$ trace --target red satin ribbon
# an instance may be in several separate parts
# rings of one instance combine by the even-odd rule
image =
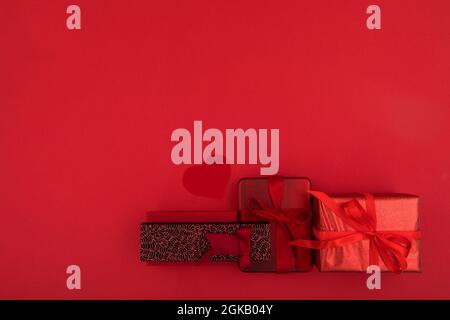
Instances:
[[[205,234],[208,240],[210,245],[210,249],[204,258],[209,260],[212,255],[217,255],[224,254],[239,257],[239,263],[240,269],[245,270],[251,266],[250,246],[251,234],[251,227],[242,227],[233,234],[215,234],[211,233]]]
[[[283,190],[284,184],[283,178],[278,176],[273,176],[268,179],[268,190],[273,208],[268,207],[256,199],[250,199],[249,210],[253,214],[270,221],[275,224],[275,238],[276,272],[288,272],[292,271],[297,267],[301,269],[307,269],[310,262],[309,251],[301,248],[294,249],[287,244],[294,239],[303,238],[310,238],[309,224],[311,219],[311,213],[309,210],[289,209],[282,209],[281,204],[284,194]],[[251,208],[255,206],[258,208]]]
[[[315,228],[313,230],[316,240],[306,240],[300,239],[289,243],[290,245],[307,248],[316,249],[321,249],[338,247],[364,240],[369,240],[369,265],[379,265],[379,256],[390,271],[398,273],[407,269],[407,260],[411,247],[411,240],[417,240],[421,239],[421,235],[420,231],[383,231],[377,230],[377,221],[374,196],[371,194],[363,193],[365,200],[365,210],[357,200],[353,199],[342,204],[338,204],[323,192],[311,191],[310,193],[319,200],[332,211],[347,225],[356,231],[322,231]]]

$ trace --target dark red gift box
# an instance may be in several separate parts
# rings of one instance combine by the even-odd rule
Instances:
[[[248,178],[240,180],[238,188],[238,209],[238,220],[242,222],[249,221],[271,221],[273,259],[258,271],[277,272],[308,271],[312,269],[312,253],[310,249],[289,246],[289,242],[298,239],[311,239],[311,222],[310,199],[308,192],[310,188],[310,181],[306,178],[287,178],[275,176],[267,178]]]

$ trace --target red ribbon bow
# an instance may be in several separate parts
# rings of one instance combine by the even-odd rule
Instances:
[[[281,208],[281,204],[284,194],[283,190],[284,184],[283,178],[278,176],[273,176],[268,179],[268,190],[273,208],[268,207],[256,199],[250,199],[249,208],[250,212],[258,216],[275,224],[275,239],[276,272],[287,272],[292,271],[297,267],[301,269],[307,269],[310,264],[310,251],[302,248],[296,248],[295,250],[287,244],[292,240],[300,238],[310,238],[309,224],[311,219],[311,213],[309,210],[297,209],[287,209]],[[258,208],[253,208],[255,206]]]
[[[319,200],[332,211],[347,225],[354,229],[354,231],[322,231],[314,228],[313,232],[318,241],[298,239],[289,243],[290,245],[314,249],[321,249],[338,247],[364,240],[369,240],[369,265],[379,265],[379,256],[390,271],[398,273],[407,269],[407,260],[411,247],[411,240],[418,240],[422,237],[420,231],[383,231],[377,230],[377,220],[374,197],[372,194],[364,193],[365,201],[365,210],[357,200],[353,199],[342,204],[338,204],[323,192],[311,191],[310,193]]]

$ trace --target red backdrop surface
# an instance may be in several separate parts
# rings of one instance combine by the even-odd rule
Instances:
[[[222,0],[166,1],[42,1],[2,0],[0,10],[0,298],[151,298],[284,298],[288,299],[319,298],[450,298],[450,147],[450,2],[445,0],[375,1],[382,9],[382,30],[371,31],[366,28],[366,9],[373,1],[226,1]],[[148,210],[229,210],[237,207],[237,181],[244,176],[259,176],[259,166],[247,165],[194,169],[182,180],[189,166],[175,166],[170,159],[172,129],[192,126],[193,120],[202,120],[204,127],[227,128],[280,128],[280,174],[310,177],[314,189],[337,192],[362,191],[408,192],[420,195],[423,237],[423,274],[382,275],[382,290],[368,291],[365,282],[367,275],[355,273],[327,273],[257,274],[241,273],[234,265],[193,267],[151,267],[139,262],[139,226]],[[82,30],[71,31],[66,28],[67,5],[78,4],[82,10]],[[66,268],[70,263],[81,266],[82,290],[66,289]]]

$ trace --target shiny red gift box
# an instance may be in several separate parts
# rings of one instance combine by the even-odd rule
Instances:
[[[366,272],[368,265],[378,265],[382,271],[400,272],[404,271],[421,272],[421,259],[418,197],[414,195],[400,194],[362,194],[328,195],[321,192],[312,191],[313,199],[313,216],[315,241],[296,241],[295,245],[317,249],[315,256],[315,263],[320,271],[353,271]]]

